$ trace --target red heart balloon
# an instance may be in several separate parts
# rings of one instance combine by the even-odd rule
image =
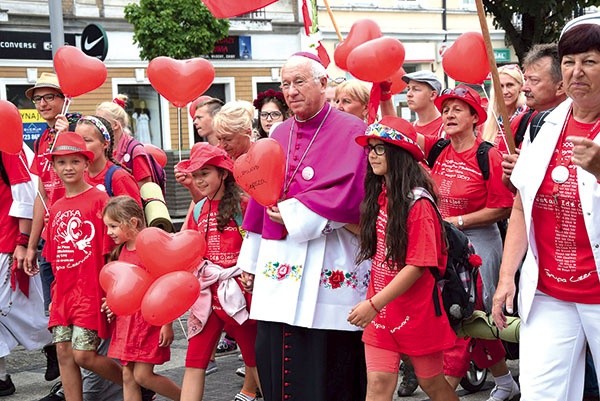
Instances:
[[[118,316],[126,315],[130,315],[136,312],[140,309],[143,297],[150,286],[153,280],[149,273],[137,265],[120,261],[114,261],[104,266],[100,273],[100,281],[103,288],[108,282],[109,286],[105,289],[107,306]]]
[[[383,37],[371,40],[360,45],[350,52],[347,59],[348,70],[352,75],[361,80],[371,82],[381,82],[387,80],[402,67],[405,57],[405,50],[403,45],[399,40],[389,37]]]
[[[23,122],[18,108],[11,102],[4,100],[0,100],[0,121],[2,121],[2,133],[0,136],[0,151],[12,154],[17,154],[21,151],[23,143]]]
[[[406,88],[408,84],[404,81],[403,82],[402,77],[407,74],[406,73],[405,71],[402,67],[390,77],[390,79],[392,83],[390,90],[392,94],[396,94],[400,93]]]
[[[167,156],[165,152],[160,148],[154,145],[150,144],[144,144],[144,147],[147,153],[153,156],[153,157],[156,161],[160,165],[164,168],[166,166],[167,162]]]
[[[473,84],[480,84],[484,82],[490,71],[484,40],[482,34],[478,32],[466,32],[458,37],[456,41],[443,53],[442,64],[444,71],[452,78],[457,81]]]
[[[283,186],[285,171],[285,156],[282,147],[278,142],[271,138],[266,138],[259,140],[253,144],[248,152],[240,156],[235,160],[234,167],[234,176],[237,183],[254,199],[263,206],[270,206],[275,204],[280,196]]]
[[[143,266],[147,269],[152,277],[156,278],[168,273],[176,271],[192,270],[199,265],[203,258],[206,246],[203,235],[196,231],[192,230],[184,230],[178,233],[170,234],[159,228],[155,227],[148,227],[140,232],[136,239],[136,247],[137,253],[142,262]]]
[[[345,40],[338,44],[334,51],[334,61],[337,66],[342,69],[348,71],[347,62],[348,54],[358,46],[368,41],[381,37],[382,33],[378,24],[374,21],[370,19],[359,19],[352,25],[349,33]]]
[[[176,271],[158,278],[148,289],[142,300],[141,311],[143,318],[149,323],[156,326],[161,326],[171,322],[179,317],[183,314],[194,304],[200,293],[200,284],[198,279],[190,272]]]
[[[206,60],[201,58],[197,58],[186,60],[177,60],[167,57],[160,56],[150,61],[147,70],[147,76],[152,86],[164,97],[177,107],[183,107],[190,102],[197,98],[209,88],[213,81],[215,76],[215,70],[211,63]]]
[[[201,0],[216,18],[228,18],[233,17],[253,11],[264,7],[277,1],[278,0],[242,0],[244,1],[236,0]]]
[[[80,49],[73,46],[62,46],[55,54],[53,63],[59,82],[62,92],[69,97],[75,97],[89,92],[101,86],[106,81],[107,75],[107,69],[104,63],[100,60],[94,57],[87,56]]]

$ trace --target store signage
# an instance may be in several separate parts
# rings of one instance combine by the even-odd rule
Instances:
[[[211,59],[252,59],[251,38],[250,36],[229,36],[216,42],[212,53],[203,57]]]
[[[89,24],[83,31],[81,37],[81,49],[86,55],[97,58],[103,61],[106,57],[108,49],[108,38],[106,32],[100,25],[94,24]]]
[[[51,37],[50,33],[31,32],[19,31],[10,31],[0,30],[0,59],[16,59],[39,60],[52,60],[52,50]],[[65,34],[65,44],[76,46],[76,34]]]

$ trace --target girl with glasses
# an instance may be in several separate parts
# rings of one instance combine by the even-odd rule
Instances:
[[[271,130],[276,123],[283,122],[289,115],[289,109],[284,99],[283,93],[270,89],[266,91],[259,93],[253,104],[258,112],[258,118],[259,120],[257,125],[259,138],[265,138],[269,136]]]

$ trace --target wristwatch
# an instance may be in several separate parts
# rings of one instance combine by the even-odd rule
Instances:
[[[461,229],[464,227],[464,221],[462,215],[459,215],[457,218],[458,228]]]

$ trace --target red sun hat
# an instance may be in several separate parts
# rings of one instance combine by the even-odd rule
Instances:
[[[398,117],[386,116],[379,121],[368,126],[365,134],[354,138],[357,144],[364,147],[368,144],[369,139],[378,139],[384,142],[400,147],[410,153],[416,161],[422,161],[424,158],[424,153],[417,143],[417,134],[413,125],[406,120]]]
[[[89,160],[90,162],[94,160],[94,153],[88,150],[82,136],[74,132],[62,132],[57,134],[54,145],[51,152],[44,154],[44,155],[48,160],[53,161],[54,156],[61,156],[75,154],[81,154]]]
[[[476,125],[481,125],[487,120],[487,113],[482,106],[482,101],[478,93],[473,89],[465,85],[461,84],[452,89],[445,89],[434,101],[435,105],[441,113],[443,109],[443,104],[446,100],[453,99],[457,99],[466,103],[474,109],[479,119]]]
[[[179,172],[186,173],[192,173],[202,168],[207,165],[211,165],[216,167],[220,167],[233,173],[233,162],[229,155],[222,149],[216,146],[203,142],[198,142],[191,148],[190,159],[185,159],[178,163],[175,167]]]

